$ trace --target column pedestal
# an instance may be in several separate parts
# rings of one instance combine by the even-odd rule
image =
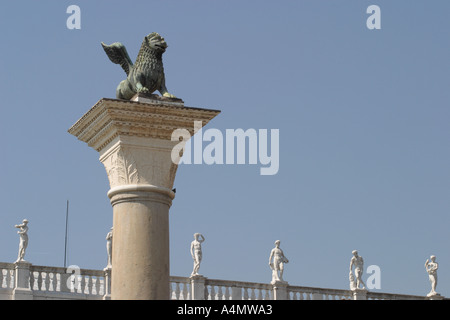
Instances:
[[[105,167],[111,188],[108,193],[113,209],[113,238],[111,280],[111,300],[166,300],[170,298],[169,279],[170,275],[169,224],[169,210],[175,195],[172,190],[178,164],[173,158],[174,147],[180,144],[180,137],[173,133],[181,128],[189,136],[194,135],[194,121],[201,121],[204,126],[221,111],[187,107],[179,100],[175,101],[154,96],[137,95],[130,101],[111,99],[102,99],[77,122],[70,128],[69,132],[99,152],[101,161]]]

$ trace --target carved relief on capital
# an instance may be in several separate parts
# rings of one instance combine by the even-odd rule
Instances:
[[[139,178],[136,162],[133,156],[121,148],[116,152],[111,154],[109,158],[108,157],[104,163],[105,167],[111,187],[122,185],[133,184],[139,184],[140,179]]]
[[[151,150],[144,148],[137,148],[121,146],[106,158],[102,160],[106,170],[111,188],[119,186],[137,184],[149,184],[172,189],[177,166],[172,163],[170,153],[165,150],[159,150],[155,149]]]

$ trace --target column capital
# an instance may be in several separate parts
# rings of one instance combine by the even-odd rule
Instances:
[[[91,147],[100,152],[117,137],[122,137],[127,136],[151,138],[170,141],[173,131],[177,129],[187,129],[193,136],[194,132],[194,121],[202,121],[203,127],[211,120],[221,112],[218,110],[188,107],[184,106],[182,103],[150,98],[144,98],[139,94],[134,101],[102,98],[67,131],[75,136],[80,140],[85,142]]]
[[[178,129],[186,129],[192,137],[194,133],[194,122],[201,122],[203,127],[221,111],[214,110],[186,107],[180,102],[167,101],[151,97],[143,98],[138,95],[135,101],[130,101],[104,98],[100,100],[67,131],[99,152],[101,161],[104,165],[109,179],[111,190],[123,185],[150,185],[160,188],[172,190],[178,164],[172,161],[172,150],[180,141],[172,141],[172,133]]]

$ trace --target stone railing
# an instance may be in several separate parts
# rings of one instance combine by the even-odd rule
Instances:
[[[109,299],[110,293],[110,270],[103,271],[97,270],[81,269],[77,267],[64,268],[60,267],[36,266],[26,262],[21,262],[17,263],[0,263],[0,300],[14,300],[18,299],[41,300],[94,300]]]
[[[13,290],[15,287],[14,264],[10,263],[0,263],[0,300],[9,300],[12,295]]]
[[[35,300],[110,300],[110,271],[82,269],[75,267],[64,268],[60,267],[36,266],[26,263],[0,263],[0,300],[28,299]],[[321,288],[297,286],[292,286],[285,282],[278,282],[274,284],[210,279],[202,276],[188,277],[170,276],[170,299],[175,300],[421,300],[428,299],[424,296],[420,296],[360,291]]]
[[[201,276],[191,277],[171,277],[171,299],[174,300],[426,300],[425,296],[406,295],[374,292],[345,290],[297,286],[291,286],[286,283],[281,283],[271,284],[209,279]]]
[[[64,268],[41,266],[32,266],[30,271],[30,287],[33,292],[34,299],[38,298],[49,299],[85,299],[89,300],[100,299],[108,299],[107,289],[109,287],[106,282],[109,278],[105,271],[73,268]]]

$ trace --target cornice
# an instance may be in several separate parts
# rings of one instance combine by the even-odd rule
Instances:
[[[145,102],[112,99],[108,98],[102,98],[67,131],[98,151],[102,150],[106,145],[119,135],[156,138],[166,140],[170,140],[173,131],[177,129],[187,129],[193,136],[194,126],[194,121],[202,121],[203,126],[221,112],[218,110],[187,107],[178,102],[145,99]]]

